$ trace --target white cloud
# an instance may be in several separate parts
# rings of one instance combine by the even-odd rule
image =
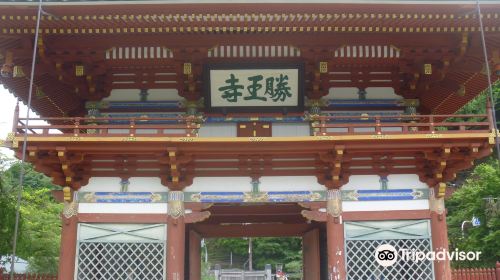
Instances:
[[[13,119],[14,112],[17,100],[17,98],[6,89],[2,86],[0,86],[0,139],[5,140],[8,133],[12,131]],[[20,103],[20,116],[26,116],[27,108],[23,103]],[[9,149],[5,148],[0,148],[0,152],[6,155],[13,156],[13,152]],[[39,117],[32,110],[30,113],[30,117]]]

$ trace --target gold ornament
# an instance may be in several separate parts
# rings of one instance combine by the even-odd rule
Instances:
[[[183,216],[185,212],[184,207],[184,193],[181,191],[172,191],[168,193],[168,215],[175,219],[177,219]]]
[[[339,217],[342,213],[342,208],[341,191],[339,190],[328,190],[327,195],[327,213],[333,217]]]

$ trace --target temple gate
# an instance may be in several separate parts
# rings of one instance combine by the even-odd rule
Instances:
[[[39,40],[34,42],[37,5],[29,1],[0,1],[0,58],[3,62],[1,83],[26,103],[33,45],[37,50],[32,107],[41,117],[28,120],[16,113],[13,130],[5,143],[21,157],[25,132],[27,136],[27,160],[63,188],[58,197],[64,205],[59,276],[61,280],[128,279],[200,280],[201,272],[200,239],[206,237],[302,236],[305,280],[334,279],[451,279],[449,261],[397,261],[388,267],[376,262],[376,249],[383,245],[425,252],[448,249],[445,202],[447,183],[455,178],[456,173],[472,166],[474,160],[490,155],[495,139],[490,107],[486,114],[475,116],[451,115],[487,87],[474,4],[449,1],[354,1],[280,2],[214,1],[44,1]],[[500,64],[499,4],[484,4],[483,15],[491,67],[497,70]]]

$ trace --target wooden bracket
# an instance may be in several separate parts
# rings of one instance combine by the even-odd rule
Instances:
[[[305,218],[310,221],[325,222],[326,222],[327,218],[327,213],[325,212],[321,212],[317,210],[302,210],[301,213],[301,215]]]
[[[209,218],[211,214],[209,211],[204,211],[200,212],[193,212],[185,215],[184,219],[185,223],[194,223],[201,222]]]

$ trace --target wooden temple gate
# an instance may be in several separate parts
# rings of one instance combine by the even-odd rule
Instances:
[[[93,280],[97,279],[200,280],[200,241],[201,237],[294,236],[303,238],[304,276],[306,280],[353,280],[385,277],[393,279],[446,280],[452,275],[449,261],[398,262],[386,268],[374,261],[373,252],[381,243],[413,247],[425,252],[448,249],[445,200],[447,184],[460,171],[472,167],[475,160],[489,155],[496,139],[491,106],[485,104],[486,115],[452,115],[488,87],[475,5],[450,1],[357,1],[348,4],[335,1],[292,1],[288,3],[236,1],[44,1],[38,42],[34,42],[37,8],[35,1],[0,1],[0,82],[26,104],[30,82],[34,83],[31,106],[41,117],[29,120],[15,114],[13,130],[4,144],[21,157],[26,138],[26,159],[64,189],[57,195],[64,204],[59,279]],[[500,74],[500,5],[484,4],[483,18],[490,66]],[[33,82],[29,79],[34,46],[37,58]]]

